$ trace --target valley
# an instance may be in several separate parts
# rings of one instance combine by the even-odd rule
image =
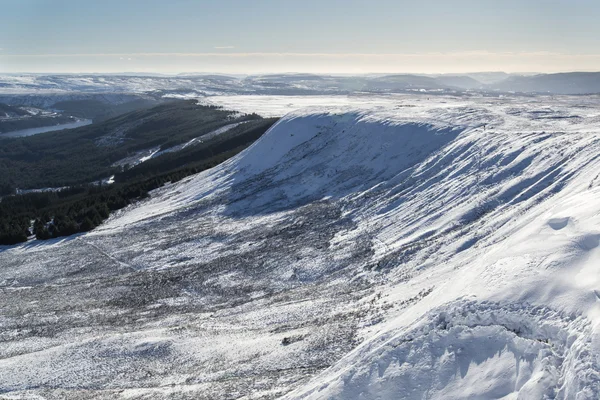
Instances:
[[[360,102],[321,103],[287,113],[246,149],[213,167],[149,191],[149,196],[114,212],[90,233],[0,247],[1,341],[0,368],[1,396],[57,398],[306,399],[318,398],[373,399],[404,393],[405,398],[514,398],[595,399],[600,393],[598,349],[598,197],[600,104],[595,96],[430,96],[424,94],[363,97]],[[247,97],[223,102],[228,110],[241,111],[253,106]],[[290,101],[256,97],[268,109],[285,109]],[[152,159],[139,165],[150,169]]]

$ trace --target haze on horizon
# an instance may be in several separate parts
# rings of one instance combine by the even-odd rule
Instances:
[[[293,72],[358,74],[363,73],[450,73],[483,71],[536,72],[600,71],[600,27],[595,20],[600,13],[600,2],[589,0],[564,1],[510,0],[500,2],[489,0],[432,0],[419,2],[402,0],[304,0],[264,0],[252,2],[241,0],[199,1],[181,0],[166,1],[150,0],[87,2],[71,0],[0,0],[0,73],[72,73],[85,72],[108,73],[123,72],[156,73],[207,72],[234,74]]]

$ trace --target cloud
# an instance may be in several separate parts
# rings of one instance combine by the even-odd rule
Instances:
[[[236,47],[234,46],[214,46],[214,49],[233,49]]]

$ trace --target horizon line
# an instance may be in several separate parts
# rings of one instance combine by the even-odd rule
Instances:
[[[304,75],[327,76],[344,76],[353,77],[357,76],[378,75],[386,76],[397,75],[413,75],[417,76],[440,75],[458,75],[481,74],[531,75],[545,75],[564,74],[587,73],[600,73],[600,69],[596,70],[567,70],[556,72],[525,71],[513,72],[507,72],[503,70],[490,70],[455,72],[439,72],[435,73],[429,72],[364,72],[357,73],[347,72],[314,72],[288,71],[279,72],[271,71],[259,72],[255,73],[241,72],[232,73],[230,72],[208,71],[202,71],[196,70],[192,71],[172,72],[127,71],[116,71],[110,72],[86,71],[74,72],[62,71],[32,72],[28,71],[16,72],[4,72],[0,71],[0,75],[122,75],[142,75],[171,76],[197,74],[198,75],[220,75],[229,77],[242,76],[284,75]]]
[[[129,57],[133,56],[144,57],[157,57],[168,56],[191,57],[242,57],[263,56],[306,57],[419,57],[442,56],[529,56],[552,57],[600,57],[600,54],[580,53],[565,53],[542,51],[530,51],[512,52],[508,51],[496,52],[482,50],[479,51],[437,52],[411,53],[367,53],[363,52],[355,53],[299,52],[185,52],[153,52],[113,53],[50,53],[30,54],[8,53],[0,53],[0,57]],[[214,47],[225,49],[228,47]]]

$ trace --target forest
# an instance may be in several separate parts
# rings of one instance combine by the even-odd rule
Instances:
[[[95,145],[104,156],[86,154],[94,151],[90,144],[103,135],[97,135],[99,127],[92,129],[80,129],[76,132],[59,134],[52,132],[26,138],[5,148],[5,141],[0,141],[0,174],[4,178],[0,184],[4,195],[0,202],[0,245],[12,245],[26,241],[33,237],[43,240],[90,231],[107,219],[111,213],[147,197],[152,190],[215,166],[247,148],[275,123],[276,119],[264,119],[256,115],[244,115],[231,118],[232,113],[218,108],[193,105],[201,116],[191,117],[189,101],[158,106],[159,118],[152,114],[146,115],[147,120],[127,132],[122,142],[104,146]],[[220,135],[177,152],[167,153],[130,168],[111,168],[109,163],[116,158],[110,153],[115,152],[122,156],[148,146],[163,145],[167,147],[199,136],[231,123],[233,121],[243,123]],[[66,189],[20,194],[14,194],[15,187],[50,186],[45,176],[53,176],[52,183]],[[115,184],[90,183],[113,172],[115,177]],[[51,159],[56,163],[46,166],[51,173],[40,174],[38,170],[43,168],[43,160]],[[68,150],[59,150],[54,139],[74,152],[73,157],[68,157]],[[129,115],[121,124],[136,120]],[[108,126],[119,126],[114,120],[108,120]],[[178,111],[167,118],[166,110]],[[138,115],[142,118],[148,110],[144,110]],[[22,171],[29,167],[34,171]]]
[[[153,148],[165,148],[185,142],[232,123],[261,119],[258,115],[237,114],[214,106],[202,106],[193,101],[172,101],[152,108],[134,111],[102,122],[70,130],[57,131],[21,138],[0,138],[0,196],[15,193],[17,189],[51,188],[80,185],[103,179],[121,172],[121,168],[115,163],[142,150]]]

